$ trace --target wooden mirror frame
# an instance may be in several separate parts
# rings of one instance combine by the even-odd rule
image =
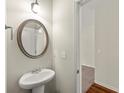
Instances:
[[[47,31],[45,27],[40,21],[33,19],[29,19],[27,20],[26,20],[20,24],[20,25],[17,31],[17,42],[19,47],[23,54],[30,58],[34,59],[38,58],[43,55],[46,51],[48,47],[49,40],[48,39],[48,35]],[[25,49],[22,43],[22,39],[21,38],[23,29],[25,25],[29,22],[31,21],[37,23],[41,26],[44,31],[46,35],[46,45],[44,49],[40,54],[35,56],[28,53]]]

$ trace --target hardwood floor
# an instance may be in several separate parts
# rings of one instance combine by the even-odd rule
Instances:
[[[88,90],[86,93],[118,93],[110,89],[104,87],[98,84],[94,83]]]

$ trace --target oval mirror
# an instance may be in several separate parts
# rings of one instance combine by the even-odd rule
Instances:
[[[28,57],[33,58],[37,58],[44,54],[48,46],[48,34],[46,29],[44,25],[39,21],[32,19],[28,19],[30,20],[27,20],[20,24],[19,28],[18,29],[17,36],[17,40],[19,47],[24,54]]]

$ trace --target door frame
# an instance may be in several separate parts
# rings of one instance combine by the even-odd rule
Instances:
[[[74,14],[73,19],[74,20],[73,23],[74,21],[73,26],[74,31],[73,32],[73,38],[74,36],[73,40],[74,38],[73,42],[74,56],[73,54],[74,61],[76,68],[75,72],[76,70],[76,81],[75,79],[76,87],[76,93],[82,93],[82,79],[81,81],[82,72],[80,64],[80,0],[76,0],[78,1],[74,0],[74,10],[73,8],[74,12],[73,16]],[[78,72],[79,69],[79,74]]]

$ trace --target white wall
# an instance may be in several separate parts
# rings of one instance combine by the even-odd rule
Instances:
[[[95,47],[95,11],[93,7],[92,7],[94,3],[92,2],[94,1],[89,1],[91,2],[87,3],[84,5],[80,7],[80,65],[85,65],[93,67],[95,66],[95,58],[94,60],[95,56],[95,49],[94,51]]]
[[[97,83],[107,87],[115,90],[118,91],[119,83],[119,57],[118,59],[119,53],[118,54],[119,48],[118,50],[119,42],[119,37],[118,20],[118,2],[120,1],[116,0],[97,0],[98,2],[98,3],[95,10],[96,10],[95,15],[95,40],[96,52],[95,57],[96,75],[96,81]]]
[[[25,91],[19,88],[18,83],[18,81],[20,77],[22,74],[40,66],[41,67],[51,67],[52,63],[52,47],[51,43],[52,39],[51,37],[52,33],[52,0],[38,0],[40,1],[40,5],[41,9],[39,14],[37,15],[31,12],[30,5],[33,0],[7,0],[6,7],[6,24],[12,26],[14,30],[14,39],[12,40],[10,40],[10,30],[7,30],[6,37],[7,47],[6,51],[7,51],[6,63],[7,67],[7,93],[32,93],[29,91]],[[46,53],[40,58],[36,59],[32,59],[25,56],[20,50],[17,44],[17,29],[21,22],[22,22],[27,19],[33,18],[38,20],[42,22],[45,26],[48,31],[49,35],[49,40],[50,40],[48,49]]]
[[[53,0],[53,36],[54,44],[55,60],[54,65],[56,73],[56,81],[57,93],[76,93],[76,87],[75,76],[74,71],[76,66],[73,60],[73,0]],[[66,58],[62,58],[64,57],[64,54],[66,54]]]

